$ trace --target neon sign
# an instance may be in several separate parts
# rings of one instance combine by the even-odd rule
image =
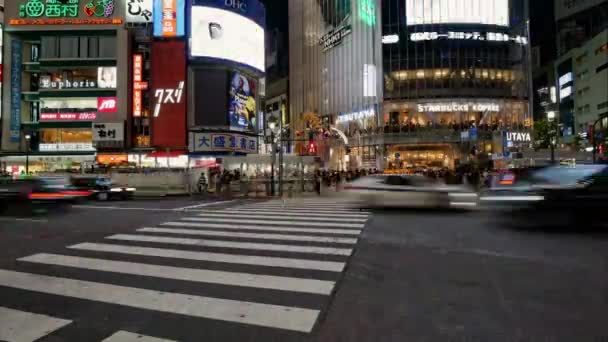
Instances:
[[[74,18],[79,16],[79,0],[46,0],[43,4],[43,0],[29,0],[19,7],[19,17],[24,18],[39,18],[43,17],[54,18],[58,18],[62,17],[67,18]],[[111,17],[114,11],[114,0],[92,0],[85,4],[83,8],[84,13],[90,17]]]
[[[375,4],[375,0],[359,0],[359,4],[360,4],[359,8],[360,18],[363,22],[370,26],[371,26],[375,25],[376,21]]]

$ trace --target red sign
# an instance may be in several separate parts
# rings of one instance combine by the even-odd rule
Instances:
[[[143,63],[143,56],[140,54],[134,54],[133,57],[133,117],[142,117],[142,89],[141,85],[142,81]],[[147,88],[147,82],[146,85]]]
[[[154,108],[152,118],[151,133],[152,145],[156,147],[173,148],[185,148],[187,144],[187,134],[186,91],[185,87],[186,73],[186,46],[184,41],[154,41],[152,45],[151,58],[151,90],[152,100],[151,108]]]
[[[47,112],[40,114],[40,121],[44,122],[45,121],[94,121],[96,118],[96,112],[84,112],[76,113],[72,112],[58,113],[51,113]]]
[[[97,103],[97,110],[98,112],[107,113],[115,113],[117,110],[117,98],[115,97],[99,97]]]

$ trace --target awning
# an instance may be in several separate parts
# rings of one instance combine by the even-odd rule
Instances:
[[[173,151],[157,151],[150,153],[146,154],[147,157],[153,158],[157,157],[161,158],[172,157],[178,157],[183,155],[187,155],[187,152],[183,150],[179,151],[180,150],[175,151],[171,150]]]

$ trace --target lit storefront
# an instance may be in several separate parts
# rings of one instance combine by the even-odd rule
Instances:
[[[528,96],[529,88],[528,38],[523,1],[496,0],[492,1],[475,0],[460,4],[453,1],[435,2],[428,0],[412,0],[403,6],[390,2],[383,4],[383,22],[384,100],[380,134],[391,137],[385,139],[385,169],[401,169],[425,167],[454,167],[488,158],[492,154],[503,154],[508,151],[501,142],[505,131],[530,132],[532,125]]]

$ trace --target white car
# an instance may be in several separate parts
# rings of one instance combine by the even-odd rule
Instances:
[[[374,175],[359,179],[345,186],[344,191],[356,205],[367,208],[380,207],[438,208],[472,209],[477,207],[478,196],[473,190],[466,186],[448,185],[423,176],[403,175]]]

